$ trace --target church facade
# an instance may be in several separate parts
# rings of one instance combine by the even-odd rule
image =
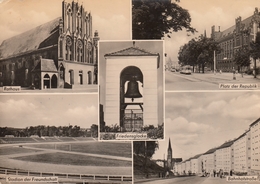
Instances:
[[[4,40],[0,46],[0,86],[15,86],[30,87],[38,89],[51,88],[76,88],[82,86],[93,85],[97,84],[97,63],[97,45],[99,38],[97,30],[92,36],[92,18],[91,14],[85,11],[83,6],[76,2],[68,3],[64,1],[62,3],[62,16],[28,31],[8,39]]]

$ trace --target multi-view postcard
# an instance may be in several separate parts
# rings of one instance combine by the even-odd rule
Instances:
[[[57,183],[62,184],[132,184],[136,183],[155,184],[255,184],[260,182],[260,6],[259,0],[124,0],[0,0],[0,184],[16,183],[21,184]]]

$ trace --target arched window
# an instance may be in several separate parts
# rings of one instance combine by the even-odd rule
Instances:
[[[45,74],[43,80],[44,88],[50,88],[50,76],[47,74]]]
[[[72,41],[71,37],[67,36],[66,39],[66,60],[72,60]]]
[[[69,71],[70,79],[70,84],[73,85],[74,83],[74,71],[72,70]]]
[[[87,63],[93,63],[92,60],[92,46],[91,42],[88,42],[87,45]]]
[[[78,83],[81,85],[83,84],[83,71],[79,71]]]
[[[83,42],[80,40],[78,40],[77,43],[77,61],[79,62],[83,62]]]
[[[92,72],[90,71],[88,71],[88,84],[92,84]]]

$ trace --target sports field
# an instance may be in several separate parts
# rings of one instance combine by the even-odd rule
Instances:
[[[116,160],[112,159],[104,158],[89,156],[80,155],[76,155],[65,153],[48,153],[44,154],[39,154],[27,156],[19,157],[15,157],[15,159],[22,160],[22,161],[39,162],[43,163],[62,164],[71,165],[90,166],[127,166],[131,167],[132,163],[131,161]]]
[[[86,142],[76,141],[72,142],[40,143],[24,143],[4,145],[0,147],[0,167],[5,168],[12,169],[25,170],[39,172],[67,173],[84,174],[126,175],[132,176],[132,146],[130,142],[100,142],[91,140]]]
[[[30,147],[39,148],[51,149],[55,149],[55,147],[59,150],[69,151],[85,153],[99,154],[108,155],[118,156],[122,157],[126,157],[131,158],[132,156],[131,148],[131,144],[126,142],[114,143],[116,142],[89,142],[87,143],[77,143],[69,144],[71,143],[63,144],[46,144],[30,145]]]

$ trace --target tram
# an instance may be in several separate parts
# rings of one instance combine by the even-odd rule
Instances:
[[[182,66],[180,70],[180,73],[183,74],[190,75],[191,73],[191,66],[189,65],[184,65],[186,66]]]

